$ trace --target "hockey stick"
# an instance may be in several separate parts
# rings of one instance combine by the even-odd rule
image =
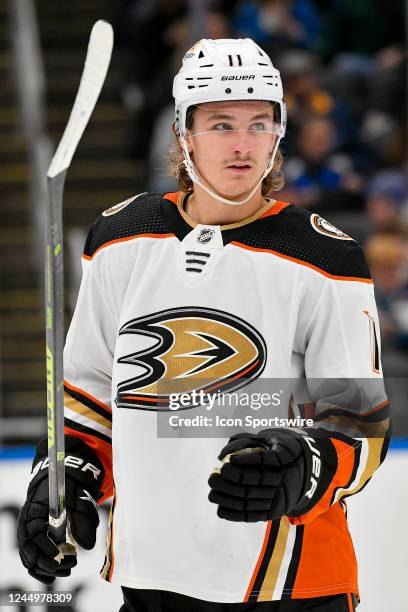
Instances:
[[[46,329],[47,406],[48,455],[49,463],[49,536],[58,546],[61,552],[54,558],[60,562],[65,554],[76,554],[75,545],[65,542],[70,540],[65,504],[65,473],[63,359],[64,331],[63,278],[63,241],[62,218],[63,191],[66,174],[80,139],[87,125],[100,93],[108,70],[113,46],[113,30],[109,23],[99,20],[94,25],[91,31],[85,63],[77,95],[65,130],[49,167],[47,175],[48,198],[46,208],[45,247],[45,305]]]

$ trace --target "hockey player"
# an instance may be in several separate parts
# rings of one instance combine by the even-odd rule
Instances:
[[[346,612],[358,604],[357,566],[346,518],[346,497],[361,491],[385,457],[389,435],[389,410],[382,383],[378,323],[372,283],[361,249],[351,238],[317,215],[266,196],[282,186],[280,142],[285,132],[286,115],[280,76],[267,55],[251,39],[239,40],[200,40],[186,55],[174,82],[176,146],[171,157],[179,179],[179,193],[141,194],[103,212],[90,229],[83,255],[83,280],[65,348],[66,501],[73,537],[82,548],[93,548],[98,521],[97,505],[113,496],[103,578],[122,586],[125,600],[120,612],[163,611],[215,612],[240,610]],[[228,440],[215,437],[159,437],[157,416],[170,415],[169,390],[228,392],[261,380],[292,378],[307,385],[292,392],[290,414],[315,417],[312,428],[274,427],[258,431],[242,430]],[[70,556],[56,563],[57,548],[47,536],[48,492],[46,439],[37,446],[27,500],[17,521],[20,555],[30,574],[45,583],[69,574],[76,561]],[[197,406],[190,404],[183,412],[194,416]]]

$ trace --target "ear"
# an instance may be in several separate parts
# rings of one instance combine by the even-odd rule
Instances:
[[[190,155],[194,154],[193,153],[192,138],[188,135],[186,135],[185,139],[186,141],[188,150]]]
[[[175,126],[175,122],[173,122],[172,126],[172,130],[176,141],[179,145],[180,144],[179,137],[176,130]],[[185,139],[186,141],[189,153],[192,154],[191,138],[187,135],[186,135]]]
[[[172,126],[172,130],[176,143],[179,144],[179,139],[175,126],[175,122],[173,122]]]

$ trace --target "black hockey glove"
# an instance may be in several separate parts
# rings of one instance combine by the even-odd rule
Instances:
[[[219,517],[232,521],[247,522],[265,521],[278,518],[284,515],[298,515],[310,509],[321,497],[327,488],[330,476],[337,468],[336,455],[329,438],[313,438],[293,430],[278,428],[272,428],[255,434],[242,433],[232,436],[219,455],[219,460],[225,460],[220,470],[216,469],[209,478],[210,492],[209,501],[219,505],[217,513]],[[330,459],[323,469],[323,454]]]
[[[48,479],[47,438],[43,438],[38,444],[32,466],[32,478],[28,488],[27,499],[19,514],[17,525],[17,538],[21,560],[31,576],[46,584],[52,584],[56,577],[68,576],[77,562],[75,555],[66,555],[59,563],[53,559],[60,551],[48,535],[49,502]],[[91,549],[95,545],[97,528],[99,521],[97,503],[104,474],[104,468],[94,451],[81,440],[72,436],[65,436],[66,454],[65,463],[65,502],[72,535],[77,544],[85,549]]]

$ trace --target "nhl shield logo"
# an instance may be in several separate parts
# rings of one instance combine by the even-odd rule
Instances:
[[[212,239],[215,233],[215,229],[206,228],[202,228],[204,229],[201,229],[199,234],[197,238],[197,242],[200,244],[205,244],[209,243]]]

